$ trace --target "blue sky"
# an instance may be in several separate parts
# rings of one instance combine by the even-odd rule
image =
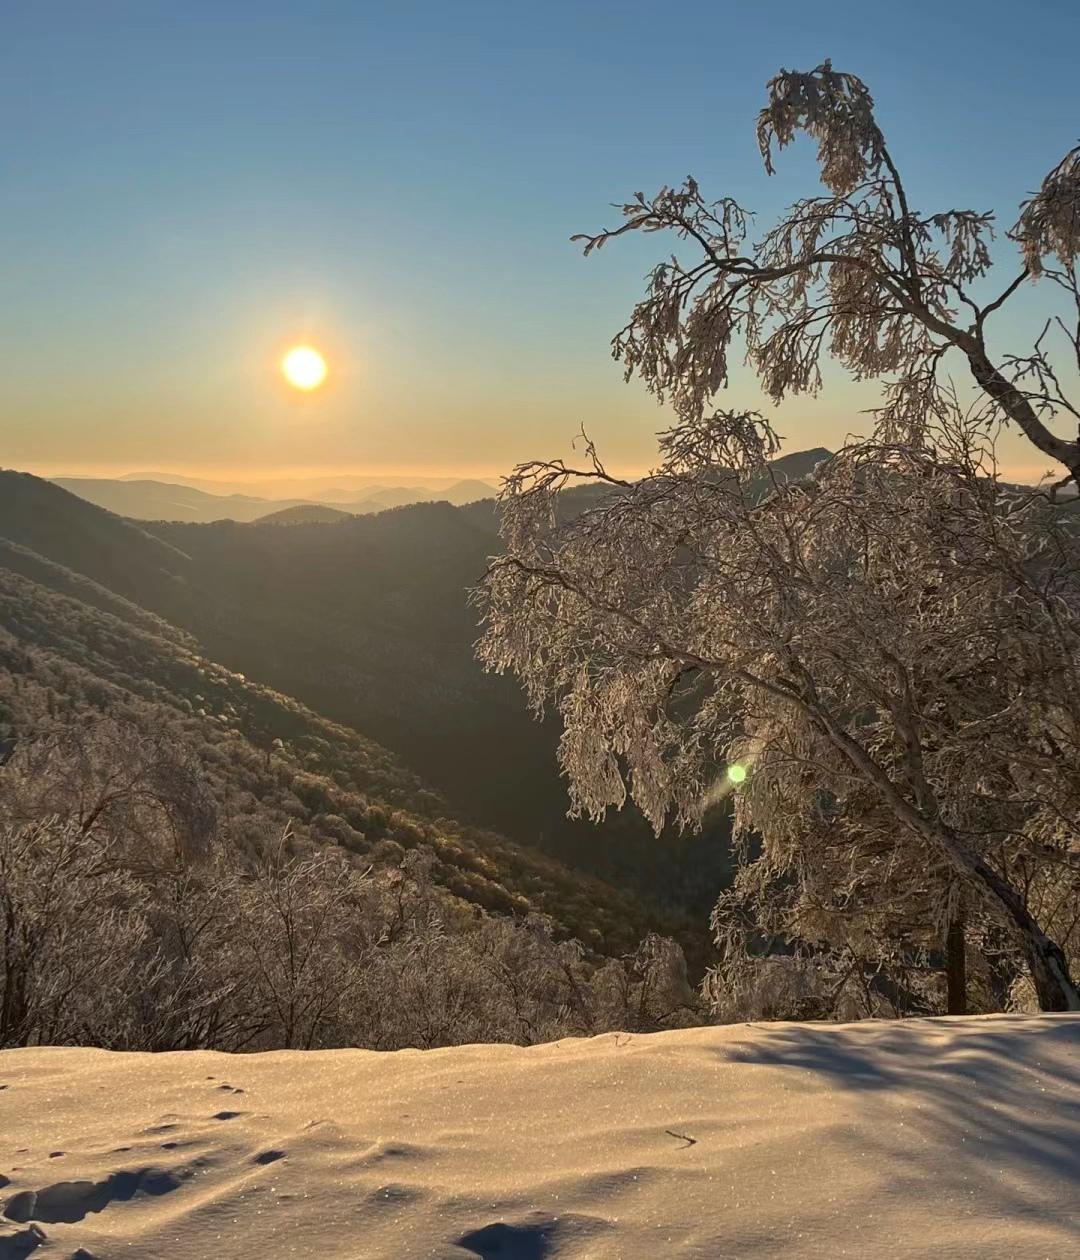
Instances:
[[[562,453],[583,422],[616,466],[645,467],[665,418],[638,384],[625,385],[606,348],[664,245],[653,236],[584,260],[568,236],[611,220],[609,202],[695,174],[709,195],[733,194],[758,212],[760,224],[813,185],[812,154],[804,146],[786,155],[775,178],[763,175],[752,130],[767,79],[782,66],[809,68],[825,57],[869,81],[883,126],[919,208],[998,208],[1004,226],[1047,169],[1080,137],[1075,58],[1080,41],[1080,5],[1073,0],[831,3],[473,3],[150,0],[6,0],[0,63],[0,246],[4,259],[0,321],[0,463],[44,470],[167,468],[188,471],[336,468],[494,473],[525,457]],[[838,441],[874,397],[832,373],[822,397],[785,404],[778,420],[791,448]],[[313,340],[330,358],[331,382],[316,397],[286,397],[273,365],[294,340]],[[752,381],[738,376],[732,398],[759,403]],[[1019,463],[1028,458],[1018,443],[1005,453]]]

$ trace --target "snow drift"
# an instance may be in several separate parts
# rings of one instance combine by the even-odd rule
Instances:
[[[0,1260],[23,1256],[138,1260],[291,1257],[349,1260],[495,1260],[810,1257],[1074,1257],[1080,1253],[1080,1015],[941,1019],[839,1026],[780,1024],[695,1029],[645,1036],[619,1034],[532,1047],[474,1046],[431,1051],[121,1054],[92,1049],[31,1048],[0,1053]]]

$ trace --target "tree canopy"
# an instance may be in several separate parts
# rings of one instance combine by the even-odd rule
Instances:
[[[1023,205],[1007,235],[1019,247],[1019,268],[1003,287],[984,297],[981,282],[991,270],[995,214],[969,209],[917,210],[877,121],[870,91],[857,76],[838,72],[827,61],[809,73],[783,71],[771,81],[756,131],[766,170],[772,174],[777,153],[803,134],[815,142],[824,193],[801,198],[757,243],[749,239],[753,216],[730,196],[709,202],[692,177],[647,199],[641,192],[622,207],[622,225],[579,237],[587,253],[628,232],[664,232],[691,246],[693,259],[672,258],[654,267],[646,293],[613,343],[613,353],[686,423],[699,422],[728,378],[732,342],[741,337],[750,363],[772,401],[820,389],[822,360],[830,353],[858,379],[882,379],[885,398],[876,418],[881,436],[918,440],[953,404],[942,375],[942,361],[951,350],[962,355],[980,392],[980,419],[985,428],[1003,422],[1017,426],[1041,453],[1080,477],[1080,399],[1068,396],[1068,373],[1080,370],[1080,145],[1069,152]],[[987,338],[989,320],[1022,289],[1038,280],[1050,284],[1065,305],[1051,305],[1041,334],[1031,349],[994,360]],[[753,428],[731,425],[734,441],[752,437],[776,449],[771,429],[759,418]],[[1052,353],[1056,333],[1061,354]]]

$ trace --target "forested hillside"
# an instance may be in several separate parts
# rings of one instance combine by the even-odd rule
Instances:
[[[31,476],[4,472],[0,497],[0,535],[99,583],[95,591],[62,589],[111,612],[107,600],[121,597],[189,632],[207,657],[296,699],[392,751],[448,801],[448,809],[479,828],[499,831],[523,846],[626,890],[671,923],[683,923],[682,939],[705,945],[705,921],[718,893],[730,877],[729,816],[719,808],[695,836],[669,831],[658,839],[631,805],[600,824],[566,818],[566,793],[556,760],[558,721],[534,722],[514,681],[484,674],[473,655],[477,618],[466,597],[499,547],[497,511],[492,499],[458,507],[445,502],[419,504],[332,522],[292,522],[285,529],[227,521],[203,524],[129,522]],[[786,456],[773,465],[778,478],[802,475],[826,453],[818,450]],[[587,511],[597,492],[585,488],[564,495],[565,512]],[[4,562],[40,582],[40,559],[11,555]]]
[[[496,509],[491,500],[462,507],[433,502],[331,523],[299,523],[282,529],[223,521],[208,525],[129,523],[36,478],[6,472],[0,475],[0,534],[71,569],[192,634],[207,657],[300,700],[317,711],[389,748],[447,799],[455,814],[627,890],[670,920],[694,925],[704,946],[706,917],[728,873],[727,818],[721,814],[703,835],[656,837],[630,807],[601,825],[566,819],[566,794],[556,762],[557,725],[534,723],[514,682],[483,674],[472,653],[478,627],[465,595],[498,547]],[[579,511],[590,502],[588,493],[568,496],[568,510]]]
[[[357,520],[276,530],[223,523],[211,526],[153,525],[155,535],[190,555],[198,571],[197,587],[178,589],[178,602],[154,605],[194,632],[215,658],[301,698],[318,710],[387,744],[473,820],[695,918],[703,924],[727,872],[726,820],[705,837],[655,836],[632,808],[600,825],[566,818],[566,795],[556,762],[557,722],[535,723],[514,681],[485,675],[473,656],[477,619],[465,596],[498,546],[494,505],[489,501],[464,509],[445,504],[416,505]]]
[[[496,504],[490,499],[459,508],[443,503],[413,505],[365,518],[270,533],[224,522],[208,526],[155,524],[146,528],[193,559],[199,597],[165,606],[169,616],[197,634],[215,657],[270,683],[390,746],[473,820],[645,896],[656,905],[704,921],[730,875],[728,814],[720,808],[696,836],[669,830],[658,839],[631,804],[598,825],[567,818],[566,788],[555,759],[560,721],[535,722],[515,681],[484,674],[474,656],[476,613],[465,597],[500,546]],[[828,453],[819,448],[774,460],[771,472],[780,481],[805,475]],[[594,486],[566,492],[562,510],[571,515],[586,510],[598,497]]]
[[[192,574],[189,558],[135,524],[100,508],[48,482],[24,473],[0,470],[0,538],[25,547],[98,583],[116,594],[139,600],[149,608],[166,601],[170,589],[187,581]]]
[[[33,775],[19,759],[53,743],[76,750],[91,777],[108,777],[111,759],[136,761],[157,747],[191,759],[211,796],[215,831],[238,851],[254,854],[289,828],[298,847],[332,845],[365,860],[393,863],[411,849],[429,845],[437,855],[433,877],[454,895],[477,906],[506,913],[541,909],[593,949],[618,953],[631,948],[656,921],[630,897],[488,832],[456,822],[441,796],[428,789],[389,752],[350,729],[322,719],[305,706],[205,659],[189,636],[88,579],[16,545],[0,544],[0,737],[16,740],[16,756],[5,769],[5,821],[17,824],[59,809],[59,801],[37,799]],[[119,749],[93,738],[103,719],[124,733]],[[13,796],[11,785],[20,774],[25,786]]]

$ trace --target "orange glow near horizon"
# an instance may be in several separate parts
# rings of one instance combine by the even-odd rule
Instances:
[[[322,354],[311,346],[300,345],[292,348],[286,353],[281,363],[281,369],[288,383],[295,388],[307,392],[318,389],[325,381],[327,374],[327,364]]]
[[[167,480],[171,477],[188,480],[220,481],[243,486],[279,481],[366,477],[374,481],[407,484],[412,477],[421,480],[483,480],[495,484],[510,470],[510,463],[499,468],[486,464],[454,463],[441,465],[422,463],[412,465],[386,462],[324,464],[262,463],[247,460],[243,463],[185,462],[149,457],[145,460],[101,461],[66,460],[61,462],[33,460],[0,463],[0,467],[9,467],[45,478],[69,477],[112,478],[146,477]],[[1046,479],[1047,469],[1039,465],[1005,463],[998,469],[1001,478],[1021,484],[1037,484]],[[644,466],[622,467],[614,464],[608,469],[613,475],[633,479],[647,475],[649,469]],[[1056,478],[1060,473],[1053,469],[1052,476]]]
[[[509,465],[503,468],[462,463],[439,465],[424,463],[412,465],[382,462],[325,464],[265,464],[249,461],[242,463],[195,463],[149,458],[140,462],[129,460],[122,462],[78,461],[51,462],[27,461],[17,466],[18,470],[45,478],[65,477],[170,479],[217,481],[254,486],[265,482],[363,477],[389,483],[409,484],[409,479],[449,481],[475,479],[496,482],[509,471]],[[630,477],[641,474],[618,469],[616,474]]]

